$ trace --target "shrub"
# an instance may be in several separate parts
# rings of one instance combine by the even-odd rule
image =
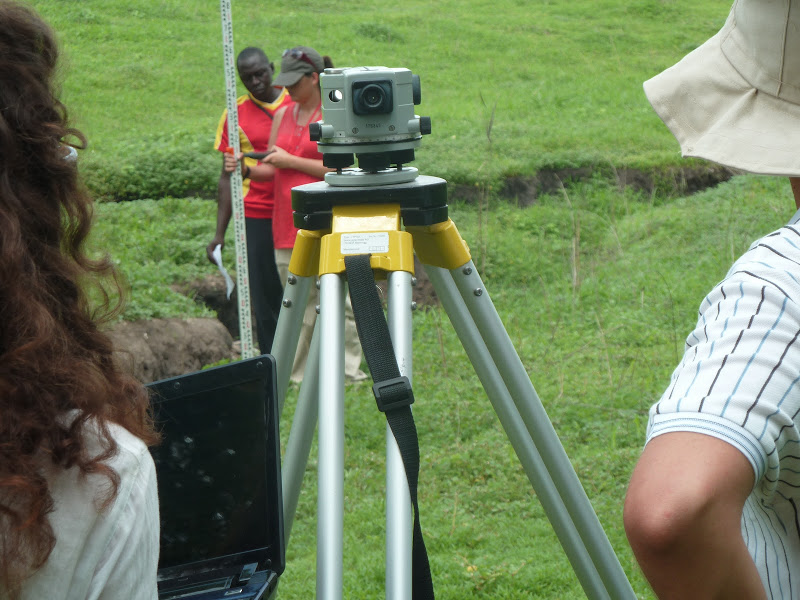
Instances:
[[[206,137],[170,134],[137,139],[120,143],[114,149],[103,154],[90,152],[81,158],[81,172],[92,195],[99,201],[123,201],[147,198],[196,196],[211,199],[215,194],[220,168],[220,158],[208,150],[213,143]]]

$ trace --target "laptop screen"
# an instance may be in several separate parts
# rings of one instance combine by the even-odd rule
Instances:
[[[234,568],[242,562],[259,562],[259,570],[272,563],[282,539],[280,505],[276,415],[272,378],[271,357],[260,357],[150,385],[156,422],[162,434],[162,442],[152,450],[158,477],[161,517],[160,575],[172,575],[186,565],[197,571],[229,566]]]

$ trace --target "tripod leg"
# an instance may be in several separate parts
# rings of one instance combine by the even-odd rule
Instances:
[[[476,372],[511,443],[532,484],[549,520],[562,544],[580,582],[590,598],[608,598],[604,585],[589,555],[533,441],[526,429],[502,378],[487,349],[448,271],[428,265],[426,271]]]
[[[320,281],[320,313],[318,321],[320,354],[319,367],[319,416],[318,439],[319,443],[318,480],[317,568],[316,599],[321,600],[341,600],[343,592],[343,561],[344,433],[344,287],[342,277],[336,274],[324,274]]]
[[[408,600],[411,596],[412,566],[412,546],[413,514],[408,483],[401,455],[394,435],[387,423],[386,433],[386,600]],[[411,305],[412,301],[411,274],[403,271],[389,273],[388,282],[388,325],[399,368],[402,375],[412,379],[412,356]]]
[[[282,462],[282,484],[285,543],[288,543],[297,506],[305,468],[307,463],[317,418],[318,385],[317,370],[313,368],[319,357],[317,346],[312,339],[312,346],[309,353],[309,376],[305,378],[299,394],[285,453]],[[305,309],[314,277],[299,277],[289,272],[281,310],[271,352],[276,357],[277,377],[276,387],[278,394],[279,407],[278,414],[282,414],[289,379],[297,347]]]
[[[300,494],[303,478],[309,455],[317,422],[319,395],[318,375],[319,369],[319,329],[315,327],[308,356],[306,373],[300,390],[282,465],[282,484],[285,540],[288,544]]]
[[[510,394],[529,435],[536,445],[546,468],[609,594],[614,599],[635,598],[632,589],[566,453],[517,354],[471,260],[462,267],[449,271],[470,314]]]
[[[309,297],[311,286],[314,282],[315,277],[299,277],[290,272],[288,278],[273,344],[270,352],[276,359],[278,402],[279,414],[281,414],[285,400],[286,391],[293,364],[301,329],[304,311]]]

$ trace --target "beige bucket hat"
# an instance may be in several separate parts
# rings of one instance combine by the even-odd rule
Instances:
[[[800,0],[736,0],[723,28],[714,36],[675,65],[644,83],[644,90],[652,106],[679,142],[683,156],[704,158],[736,169],[762,174],[800,177]]]

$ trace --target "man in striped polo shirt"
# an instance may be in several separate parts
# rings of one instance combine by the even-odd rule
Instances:
[[[659,598],[800,599],[800,455],[800,240],[799,211],[788,225],[756,241],[700,305],[698,325],[688,337],[685,354],[662,398],[651,408],[645,449],[634,471],[627,494],[624,519],[629,540],[644,573]],[[748,172],[789,177],[800,208],[800,76],[800,0],[737,0],[722,30],[675,65],[643,85],[653,107],[681,144],[683,156],[699,157]]]

